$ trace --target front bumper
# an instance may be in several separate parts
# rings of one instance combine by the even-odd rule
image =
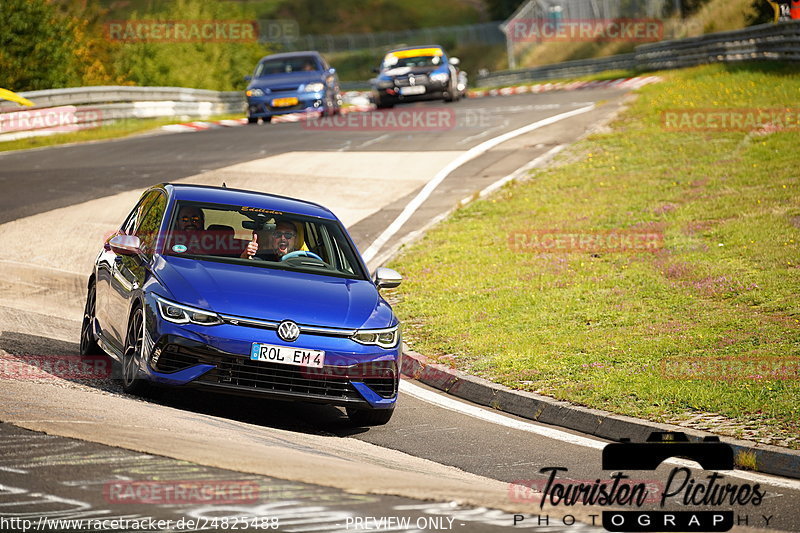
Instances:
[[[411,88],[405,82],[388,86],[373,85],[372,92],[374,102],[391,103],[397,103],[440,99],[444,98],[449,86],[449,82],[441,82],[429,81],[425,83],[416,85],[413,87],[424,87],[424,93],[418,94],[401,94]]]
[[[247,112],[249,117],[254,118],[266,118],[281,115],[295,113],[322,112],[328,111],[329,105],[323,92],[315,92],[311,93],[282,93],[260,97],[247,97]],[[284,105],[273,105],[273,102],[280,98],[297,98],[297,104],[288,106]]]
[[[251,360],[249,356],[253,342],[288,346],[277,335],[274,330],[228,324],[213,326],[177,325],[164,320],[152,312],[147,322],[146,356],[140,363],[140,370],[149,381],[160,385],[193,387],[238,395],[266,397],[362,408],[390,408],[396,403],[399,378],[401,338],[396,349],[386,350],[376,346],[363,346],[347,338],[303,333],[293,346],[325,351],[325,365],[321,368],[305,367]]]

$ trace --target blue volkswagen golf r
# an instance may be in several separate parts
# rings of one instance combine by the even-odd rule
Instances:
[[[398,286],[402,278],[394,271],[379,267],[372,278],[344,226],[327,208],[306,201],[242,190],[189,185],[161,184],[146,191],[120,227],[104,244],[88,282],[88,293],[81,335],[81,354],[88,355],[106,353],[121,363],[123,390],[136,395],[153,385],[195,387],[226,393],[325,403],[345,407],[350,420],[357,425],[380,425],[389,421],[397,398],[401,345],[399,322],[378,289]]]
[[[261,58],[252,76],[245,77],[249,84],[246,91],[248,122],[255,125],[259,119],[265,122],[270,122],[273,116],[292,113],[317,112],[327,115],[338,114],[342,104],[337,73],[318,52],[311,51],[276,54]]]

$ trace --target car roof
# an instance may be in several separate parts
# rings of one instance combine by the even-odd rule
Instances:
[[[425,45],[409,46],[398,48],[393,49],[386,52],[387,54],[400,51],[417,49],[432,48],[438,48],[445,52],[443,46],[436,44],[429,45]]]
[[[318,204],[294,198],[277,195],[233,188],[185,184],[172,184],[168,183],[162,185],[176,200],[206,203],[214,203],[245,206],[321,218],[331,220],[338,220],[330,210]]]
[[[285,59],[299,57],[309,56],[309,55],[317,57],[321,59],[321,54],[316,51],[295,51],[293,52],[289,52],[274,54],[269,55],[262,57],[260,61],[267,59]]]

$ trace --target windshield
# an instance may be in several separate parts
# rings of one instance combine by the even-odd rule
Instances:
[[[277,74],[289,73],[307,71],[316,71],[320,70],[316,60],[313,56],[301,56],[281,59],[267,59],[258,64],[255,73],[255,77],[259,78]]]
[[[164,247],[164,255],[245,265],[255,267],[302,271],[355,279],[367,279],[357,258],[357,252],[353,249],[342,228],[338,222],[249,206],[180,202],[176,205]]]
[[[421,49],[402,50],[388,53],[384,58],[383,63],[383,68],[387,69],[405,67],[435,67],[443,64],[443,50],[436,48],[419,48]]]
[[[384,63],[384,68],[415,67],[424,67],[439,66],[441,63],[441,56],[417,56],[419,57],[399,58],[388,58]]]

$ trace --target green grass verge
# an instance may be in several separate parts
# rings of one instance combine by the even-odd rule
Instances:
[[[616,70],[610,70],[588,75],[568,78],[557,78],[542,80],[531,80],[516,84],[513,86],[529,86],[560,83],[568,83],[578,81],[604,81],[652,75],[652,73],[629,69],[618,69]],[[485,90],[500,89],[508,85],[492,85],[490,86],[478,86],[473,88],[477,90]]]
[[[151,131],[166,125],[192,121],[206,121],[243,118],[243,115],[227,114],[204,118],[190,118],[184,119],[177,117],[170,117],[151,119],[136,119],[122,120],[112,124],[96,128],[37,137],[26,138],[12,141],[0,142],[0,152],[60,145],[65,144],[121,138],[140,133]]]
[[[413,349],[451,366],[517,389],[534,391],[580,404],[659,421],[676,421],[714,413],[725,425],[710,427],[722,433],[751,437],[750,430],[789,439],[781,443],[797,447],[800,424],[800,385],[796,361],[787,379],[765,379],[731,362],[713,363],[712,358],[731,357],[760,361],[767,357],[800,360],[800,186],[797,130],[767,134],[741,132],[715,133],[664,131],[661,111],[690,108],[777,108],[796,102],[800,89],[800,69],[771,63],[734,66],[717,65],[660,74],[666,81],[639,89],[639,97],[615,122],[610,133],[596,134],[576,144],[549,169],[534,172],[529,180],[508,185],[492,197],[463,207],[396,258],[390,266],[405,275],[403,286],[389,293],[403,322],[405,339]],[[653,252],[516,252],[508,241],[517,232],[556,230],[585,233],[619,230],[663,233],[663,248]]]

